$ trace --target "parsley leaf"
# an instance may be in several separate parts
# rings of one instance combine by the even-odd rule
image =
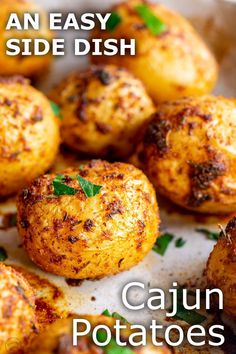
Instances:
[[[6,250],[2,247],[0,247],[0,262],[1,262],[5,261],[8,257]]]
[[[109,344],[104,348],[105,354],[134,354],[134,353],[130,348],[126,347],[121,347],[117,344],[115,339],[113,338],[112,338]]]
[[[112,317],[112,315],[109,311],[108,309],[107,309],[103,311],[102,314],[103,315],[108,317]]]
[[[117,312],[113,312],[112,315],[112,317],[120,320],[123,324],[128,323],[128,321],[122,316],[118,313]]]
[[[187,241],[182,239],[183,238],[178,238],[175,242],[175,246],[178,248],[180,248],[184,246]]]
[[[191,325],[196,325],[201,323],[207,318],[194,310],[187,310],[183,305],[183,288],[179,288],[177,291],[177,310],[176,314],[173,318],[182,320]],[[187,293],[192,296],[189,292]]]
[[[62,117],[60,108],[55,102],[51,101],[50,100],[50,104],[53,111],[56,116],[62,120]]]
[[[135,9],[139,15],[144,21],[145,24],[152,34],[156,36],[157,35],[159,35],[165,31],[167,27],[166,26],[152,11],[148,5],[144,4],[141,4],[137,6],[136,5]]]
[[[97,339],[100,343],[104,343],[106,341],[107,337],[107,336],[106,332],[102,330],[98,330],[97,333],[96,337]]]
[[[191,325],[196,325],[202,323],[206,318],[206,317],[193,310],[191,310],[191,311],[184,308],[184,306],[178,303],[177,308],[177,312],[175,317],[174,315],[174,318],[182,320],[186,322]]]
[[[53,181],[54,193],[54,195],[58,196],[63,195],[75,195],[77,192],[77,190],[69,186],[68,186],[64,183],[63,183],[65,176],[61,175],[57,175]]]
[[[13,227],[17,225],[17,215],[15,214],[11,214],[9,220],[9,224],[12,228]]]
[[[79,174],[77,177],[77,178],[84,193],[85,193],[86,197],[93,197],[97,195],[100,191],[102,188],[102,186],[97,185],[93,184],[80,176]]]
[[[218,240],[220,235],[219,232],[214,232],[207,229],[201,228],[200,229],[196,229],[195,231],[203,234],[206,235],[209,240],[213,240],[216,241]]]
[[[109,31],[114,31],[117,27],[122,21],[122,20],[121,16],[117,13],[116,12],[112,12],[108,20],[106,25],[106,29]]]
[[[65,179],[65,175],[57,175],[53,181],[54,191],[54,195],[58,196],[63,195],[75,195],[78,191],[78,190],[69,186],[64,183]],[[79,175],[75,176],[69,178],[73,179],[77,179],[86,197],[93,197],[97,195],[100,191],[102,187],[102,186],[95,185],[83,178]]]
[[[106,346],[102,347],[105,354],[134,354],[134,353],[130,348],[126,347],[121,347],[117,344],[115,339],[113,338],[112,337],[110,341]],[[101,343],[101,344],[105,342],[107,340],[107,336],[106,332],[102,330],[98,330],[97,333],[97,341]]]
[[[114,319],[118,319],[124,324],[129,322],[122,316],[118,313],[117,312],[113,312],[112,315],[107,308],[105,311],[103,311],[102,315],[109,317],[116,318]]]
[[[157,238],[157,239],[153,247],[153,251],[154,251],[159,254],[163,256],[165,253],[168,247],[169,243],[173,240],[174,237],[175,236],[169,233],[166,233]]]

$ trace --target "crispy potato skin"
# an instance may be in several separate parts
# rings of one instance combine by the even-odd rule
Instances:
[[[226,228],[224,233],[221,231],[220,237],[212,252],[209,257],[207,264],[207,274],[208,286],[221,289],[224,295],[224,311],[231,316],[236,317],[236,217],[230,220]]]
[[[52,33],[49,31],[47,23],[47,15],[42,9],[32,2],[19,0],[1,0],[0,15],[1,20],[0,25],[0,75],[12,75],[19,74],[28,77],[37,76],[46,70],[51,61],[51,54],[43,56],[20,56],[22,55],[14,56],[6,55],[6,41],[12,38],[21,39],[25,38],[30,39],[40,38],[50,40],[53,38]],[[40,13],[40,30],[38,31],[31,29],[23,31],[17,31],[16,29],[6,30],[5,29],[10,13],[17,13],[19,17],[24,15],[23,13]]]
[[[235,212],[236,204],[236,101],[221,97],[204,96],[193,98],[184,98],[160,105],[146,131],[143,146],[139,146],[137,154],[142,162],[146,173],[155,187],[157,191],[176,203],[185,208],[203,213],[220,214]]]
[[[55,117],[47,98],[41,93],[32,87],[21,77],[12,77],[10,78],[0,78],[0,196],[6,196],[17,192],[35,178],[46,171],[50,167],[53,162],[57,152],[59,144],[59,119]]]
[[[95,66],[83,72],[71,75],[61,82],[57,88],[52,92],[51,97],[61,108],[61,112],[63,117],[61,132],[63,140],[69,147],[77,151],[85,153],[93,157],[118,157],[123,158],[129,156],[133,150],[137,142],[136,140],[139,134],[151,113],[154,113],[154,106],[145,89],[142,83],[131,74],[124,69],[112,66]]]
[[[29,354],[51,354],[55,353],[55,347],[58,353],[79,354],[99,354],[103,353],[102,347],[96,346],[89,335],[81,337],[78,341],[78,347],[72,347],[72,336],[73,332],[72,327],[72,322],[73,318],[68,318],[66,319],[59,320],[50,326],[34,340],[29,350]],[[86,315],[78,316],[73,317],[88,320],[93,328],[99,325],[106,325],[114,332],[115,319],[100,315]],[[170,351],[165,347],[155,347],[148,343],[146,347],[136,347],[132,348],[133,353],[146,354],[170,354]],[[127,324],[128,328],[121,330],[123,340],[127,339],[132,332]],[[83,328],[84,327],[80,327],[82,332]]]
[[[100,38],[104,39],[113,38],[118,39],[122,38],[129,39],[136,39],[136,56],[91,56],[92,63],[103,63],[119,65],[125,67],[142,80],[152,98],[157,102],[165,100],[174,99],[184,96],[205,94],[210,92],[214,86],[218,75],[218,66],[215,59],[205,44],[187,20],[176,13],[159,4],[148,4],[154,14],[166,24],[167,30],[158,36],[154,36],[145,25],[143,21],[134,8],[142,3],[147,4],[147,1],[137,0],[129,0],[114,7],[110,10],[119,14],[122,19],[121,23],[112,31],[102,31],[98,29],[91,35],[91,38]]]
[[[45,175],[39,178],[26,190],[19,195],[18,202],[18,229],[30,258],[39,266],[46,271],[73,279],[99,278],[126,270],[137,264],[150,250],[158,235],[159,216],[155,193],[152,186],[144,174],[132,165],[94,160],[80,169],[69,169],[61,174],[68,176],[66,180],[68,185],[79,191],[73,196],[53,196],[53,181],[56,175]],[[70,176],[80,175],[94,184],[102,186],[100,193],[93,197],[87,198],[77,180],[71,180]]]
[[[28,342],[29,336],[36,331],[35,307],[33,291],[28,283],[21,274],[17,272],[12,268],[1,263],[0,264],[0,334],[1,332],[0,341],[0,354],[8,354],[11,343],[14,343],[14,349],[20,348]]]

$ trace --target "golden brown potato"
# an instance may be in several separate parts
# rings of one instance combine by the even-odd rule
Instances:
[[[6,42],[10,39],[14,38],[19,39],[33,39],[38,38],[45,39],[49,41],[53,38],[52,33],[49,31],[47,21],[47,15],[40,7],[32,2],[25,0],[0,0],[0,16],[1,20],[0,25],[0,75],[12,75],[19,74],[27,77],[36,76],[45,71],[51,60],[51,54],[40,56],[33,55],[29,56],[24,56],[20,55],[16,56],[12,56],[6,55]],[[31,29],[23,31],[14,29],[8,30],[5,29],[10,13],[18,13],[19,18],[23,18],[24,13],[40,13],[40,30],[38,31]]]
[[[102,347],[99,347],[95,345],[90,335],[84,336],[78,338],[78,345],[73,347],[72,344],[72,317],[67,319],[59,320],[49,327],[34,340],[29,350],[29,354],[52,354],[56,351],[57,353],[78,354],[98,354],[103,353]],[[109,327],[112,333],[114,332],[115,319],[100,315],[78,316],[78,315],[73,318],[81,318],[90,322],[92,329],[99,325],[105,325]],[[149,343],[144,347],[129,347],[133,353],[146,354],[170,354],[170,351],[165,347],[155,347]],[[132,332],[127,324],[128,329],[121,329],[122,341],[128,341],[128,337]],[[85,328],[84,327],[80,327],[82,332]]]
[[[219,239],[212,252],[209,257],[207,265],[207,274],[208,286],[213,288],[217,288],[221,289],[224,295],[224,311],[231,316],[236,317],[236,217],[230,220],[224,232],[222,231]]]
[[[69,169],[62,173],[63,190],[67,187],[66,194],[70,192],[68,186],[74,189],[74,195],[55,195],[60,187],[55,180],[56,175],[45,175],[39,178],[26,190],[21,193],[18,200],[18,229],[23,240],[24,246],[33,262],[48,272],[74,279],[98,278],[117,273],[130,268],[142,260],[152,247],[158,234],[159,217],[155,193],[153,188],[146,177],[142,172],[131,165],[120,163],[110,163],[103,161],[95,160],[79,168]],[[103,187],[96,193],[92,193],[87,197],[87,187],[82,184],[88,184],[88,181],[94,185]]]
[[[9,354],[11,349],[19,349],[27,343],[29,336],[36,331],[36,323],[34,307],[34,295],[30,286],[23,276],[12,268],[1,263],[0,264],[0,337],[0,354]]]
[[[20,77],[12,77],[8,78],[0,78],[0,196],[6,196],[15,193],[48,169],[53,162],[58,149],[59,141],[59,120],[54,114],[49,102],[44,95],[29,85],[27,81]]]
[[[236,100],[227,99],[222,97],[204,96],[196,98],[184,98],[161,105],[153,118],[146,131],[143,146],[138,148],[139,159],[143,162],[144,169],[158,192],[185,208],[200,212],[213,214],[234,212],[236,208]]]
[[[77,74],[72,74],[65,80],[52,92],[51,97],[61,108],[61,112],[63,117],[61,132],[63,140],[69,147],[77,151],[85,153],[95,157],[118,157],[122,158],[130,155],[134,148],[139,134],[150,115],[154,110],[153,104],[141,82],[125,70],[112,66],[97,66]]]
[[[103,63],[119,65],[128,69],[141,79],[146,86],[149,93],[156,102],[191,95],[200,95],[210,92],[214,86],[218,75],[218,67],[215,59],[203,41],[192,27],[188,21],[176,13],[159,4],[148,4],[147,1],[139,0],[130,0],[112,7],[111,11],[116,13],[121,17],[121,22],[117,25],[113,31],[97,29],[90,37],[106,39],[110,38],[119,39],[124,38],[127,40],[134,38],[136,41],[136,55],[132,56],[128,55],[124,56],[91,56],[92,63]],[[139,5],[144,5],[150,9],[152,13],[160,19],[164,24],[166,28],[163,32],[158,35],[153,35],[135,9]]]

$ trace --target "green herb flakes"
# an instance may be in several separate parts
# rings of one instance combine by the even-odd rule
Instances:
[[[51,107],[55,115],[62,120],[62,117],[60,108],[55,102],[51,101],[50,100]]]
[[[98,331],[97,332],[97,339],[100,343],[104,343],[106,341],[107,337],[107,335],[105,331],[100,330]]]
[[[100,191],[102,188],[102,186],[97,185],[93,184],[85,179],[78,175],[77,178],[84,193],[85,193],[86,197],[93,197],[97,195]]]
[[[184,246],[187,241],[182,239],[183,238],[178,238],[175,242],[175,247],[180,248]]]
[[[204,234],[206,236],[207,236],[208,239],[211,240],[217,241],[219,238],[219,234],[220,236],[219,232],[214,232],[207,229],[201,228],[197,229],[196,228],[196,232],[198,232]]]
[[[155,36],[159,35],[165,31],[167,27],[166,26],[152,11],[148,5],[144,4],[141,4],[137,6],[136,5],[135,9],[139,15],[143,20],[145,24],[152,34]]]
[[[63,195],[75,195],[77,192],[77,190],[69,186],[64,183],[65,176],[61,175],[57,175],[53,181],[54,193],[54,195],[58,196]]]
[[[62,175],[57,175],[53,181],[54,193],[54,195],[58,196],[63,195],[74,195],[79,191],[76,189],[71,187],[66,184],[65,185],[66,176]],[[69,176],[69,178],[73,180],[77,179],[84,193],[88,198],[96,196],[100,191],[102,187],[102,186],[95,185],[83,178],[79,175],[75,176]]]
[[[117,312],[113,312],[112,315],[112,317],[120,320],[123,324],[128,323],[129,323],[125,318],[118,313]]]
[[[13,227],[17,225],[17,215],[15,214],[11,214],[9,218],[9,224],[12,228]]]
[[[110,341],[106,346],[102,347],[105,354],[134,354],[134,351],[127,347],[121,347],[117,344],[115,339],[113,338],[112,337]],[[107,335],[105,331],[101,330],[100,330],[98,331],[97,332],[97,341],[102,344],[103,343],[107,340]]]
[[[183,305],[183,288],[179,288],[177,291],[177,310],[176,314],[173,318],[184,321],[189,324],[191,325],[195,325],[200,324],[207,318],[194,310],[187,310]],[[195,293],[190,291],[188,291],[188,295],[193,296],[195,296]]]
[[[103,311],[102,314],[103,315],[108,317],[112,317],[112,315],[109,311],[108,309],[107,309]]]
[[[119,319],[123,324],[128,323],[129,323],[125,318],[118,313],[117,312],[113,312],[112,315],[107,308],[102,314],[103,315],[109,317],[116,318],[114,319]]]
[[[153,247],[153,251],[154,251],[159,254],[163,256],[165,253],[171,241],[172,241],[174,237],[175,236],[169,233],[166,233],[157,238],[157,239]]]
[[[112,32],[113,31],[115,30],[122,21],[122,20],[121,16],[117,13],[116,12],[112,12],[107,22],[106,27],[107,30]]]
[[[182,320],[191,325],[197,325],[202,323],[206,318],[206,317],[193,310],[186,310],[183,306],[182,304],[178,303],[177,308],[177,312],[175,317],[174,318]]]
[[[5,261],[8,257],[6,250],[2,247],[0,247],[0,262],[1,262]]]

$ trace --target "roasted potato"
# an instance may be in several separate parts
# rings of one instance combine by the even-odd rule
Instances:
[[[147,119],[154,110],[153,104],[141,82],[124,69],[112,66],[97,66],[89,69],[80,73],[71,75],[66,79],[52,92],[51,97],[61,108],[61,113],[63,117],[61,132],[63,140],[69,147],[77,151],[85,153],[93,157],[116,157],[123,158],[129,156],[133,150],[144,124],[146,123]]]
[[[92,33],[91,38],[101,38],[105,40],[109,38],[119,39],[124,38],[127,40],[136,39],[136,55],[97,56],[93,55],[91,59],[94,64],[103,63],[119,65],[128,69],[142,80],[152,98],[157,102],[165,100],[180,98],[180,96],[199,95],[209,93],[215,85],[218,73],[218,66],[215,59],[203,41],[192,27],[188,21],[176,13],[159,4],[152,4],[142,0],[130,0],[112,7],[111,12],[116,14],[120,20],[116,27],[112,26],[113,30],[102,30],[98,29]],[[138,13],[136,8],[141,5],[146,8],[145,12],[149,11],[163,23],[162,27],[163,31],[159,34],[155,35],[151,32],[142,18]]]
[[[236,208],[236,100],[210,96],[192,98],[184,98],[161,105],[150,123],[145,134],[144,141],[138,148],[137,153],[145,171],[156,188],[156,190],[184,208],[204,213],[219,214],[235,212]]]
[[[35,332],[37,327],[34,308],[34,295],[30,286],[22,275],[9,266],[6,266],[2,263],[0,263],[0,354],[9,354],[11,349],[18,349],[24,346],[28,342],[29,336]]]
[[[52,354],[56,351],[57,353],[78,354],[99,354],[103,352],[102,348],[95,345],[90,335],[79,337],[77,346],[72,346],[72,322],[73,318],[68,318],[66,319],[59,320],[49,327],[34,340],[28,353],[31,354]],[[114,332],[115,319],[99,315],[74,316],[74,318],[81,318],[90,322],[92,328],[93,328],[99,325],[105,325],[109,327],[112,333]],[[170,354],[170,351],[165,347],[155,347],[149,343],[144,347],[129,347],[133,353],[146,354]],[[121,329],[122,339],[128,341],[129,336],[132,332],[127,324],[128,329]],[[85,328],[84,327],[80,327],[82,332]]]
[[[212,252],[209,257],[207,264],[207,274],[208,286],[213,288],[217,288],[221,289],[224,295],[224,311],[228,314],[236,318],[236,217],[230,220],[225,230],[221,232],[219,239]]]
[[[155,193],[153,188],[144,174],[133,166],[122,163],[111,163],[95,160],[79,168],[68,169],[59,176],[53,174],[40,177],[19,195],[18,202],[18,229],[23,241],[24,246],[33,262],[46,271],[73,279],[99,278],[126,270],[137,264],[150,250],[158,235],[159,216]],[[75,195],[54,195],[64,193],[70,193]],[[57,179],[62,181],[63,186],[58,185]]]
[[[33,55],[27,56],[20,55],[16,56],[10,56],[6,54],[6,42],[10,39],[14,38],[19,40],[24,39],[32,39],[41,38],[50,41],[53,37],[51,31],[49,31],[47,17],[46,13],[37,5],[32,2],[25,0],[0,0],[0,16],[1,20],[0,25],[0,75],[13,75],[17,74],[26,76],[27,77],[37,76],[43,72],[44,72],[50,63],[52,58],[51,54],[40,56]],[[7,21],[11,13],[16,13],[22,19],[24,13],[40,13],[40,30],[29,29],[27,30],[18,30],[14,29],[6,30]],[[29,48],[33,48],[32,44]]]
[[[44,95],[28,84],[28,81],[20,77],[11,77],[9,78],[0,78],[0,196],[6,196],[17,192],[35,178],[46,171],[53,162],[58,149],[59,141],[59,120],[54,114],[49,102]]]

